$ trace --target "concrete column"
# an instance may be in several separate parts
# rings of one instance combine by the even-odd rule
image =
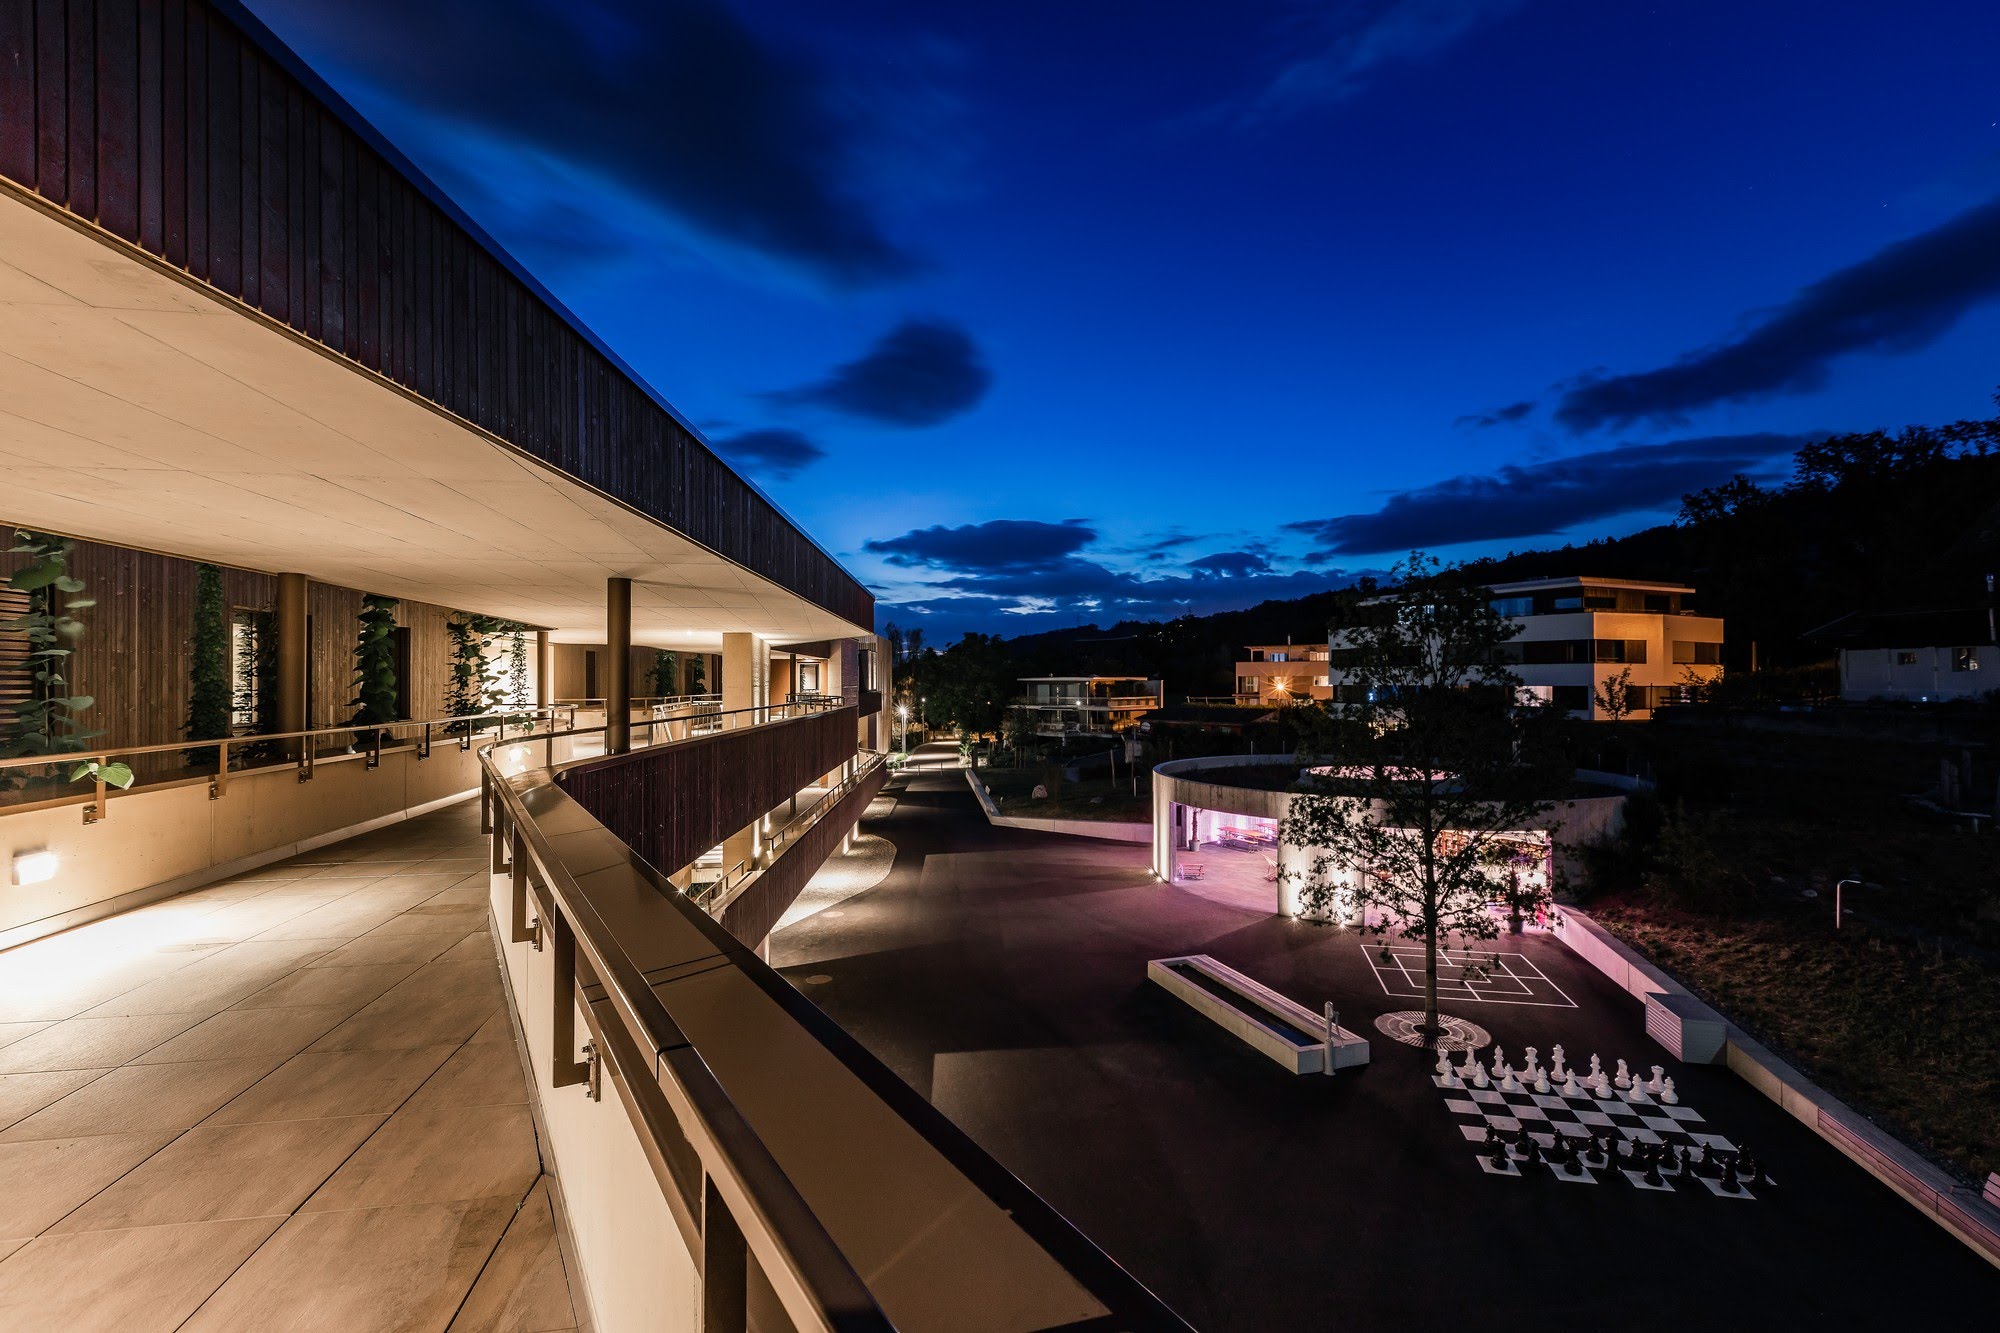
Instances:
[[[307,705],[310,646],[309,642],[308,581],[304,574],[278,574],[274,621],[278,644],[277,667],[279,677],[277,730],[281,732],[303,731],[308,728]],[[286,742],[286,753],[296,756],[301,750],[299,742]]]
[[[534,703],[545,707],[553,704],[555,697],[554,664],[554,647],[548,631],[537,631],[535,638],[535,686]]]
[[[724,633],[718,683],[722,709],[725,713],[755,707],[759,702],[757,641],[755,635],[745,632]]]
[[[614,577],[607,580],[607,639],[605,692],[606,696],[606,754],[623,754],[630,750],[631,688],[631,582],[629,578]]]

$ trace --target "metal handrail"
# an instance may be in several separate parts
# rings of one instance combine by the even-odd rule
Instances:
[[[349,735],[360,741],[366,768],[376,768],[383,749],[414,743],[420,760],[428,757],[437,738],[457,741],[461,750],[471,751],[474,736],[494,725],[502,732],[518,724],[526,733],[546,719],[548,736],[574,734],[576,708],[560,704],[510,707],[479,714],[339,725],[298,731],[260,733],[138,746],[88,747],[74,751],[0,758],[0,771],[93,764],[91,789],[32,801],[0,802],[0,816],[73,804],[84,804],[83,822],[94,824],[106,816],[109,797],[207,780],[211,799],[221,799],[232,776],[284,767],[296,768],[299,782],[310,781],[321,757],[314,739]],[[215,748],[214,772],[203,772],[197,764],[187,776],[120,788],[105,782],[102,769],[113,761],[155,754],[184,754]],[[231,767],[230,750],[277,746],[279,757]]]
[[[557,947],[556,971],[571,975],[553,998],[558,1033],[552,1056],[557,1087],[593,1082],[591,1069],[570,1064],[574,1030],[562,1031],[577,1004],[575,958],[580,953],[590,980],[601,986],[630,1038],[653,1062],[649,1082],[627,1077],[623,1083],[634,1095],[667,1097],[677,1091],[704,1142],[688,1134],[709,1175],[726,1174],[733,1189],[719,1192],[734,1215],[739,1206],[753,1217],[735,1217],[740,1232],[754,1221],[792,1280],[772,1283],[794,1325],[803,1330],[891,1330],[892,1325],[802,1196],[689,1041],[547,843],[525,801],[523,792],[553,785],[554,771],[545,769],[509,778],[501,772],[494,752],[510,742],[498,741],[480,750],[487,821],[494,839],[494,869],[514,871],[517,913],[530,879],[549,895],[536,903],[550,918],[527,927],[538,950],[546,937]],[[755,726],[789,719],[783,705],[734,711]],[[599,1059],[617,1044],[598,1041],[591,1047]],[[513,854],[501,865],[503,839]],[[601,727],[582,729],[581,736],[609,731]],[[671,1194],[678,1186],[663,1177],[661,1185]],[[685,1134],[688,1117],[675,1116]],[[517,939],[528,923],[515,922]],[[559,951],[572,951],[567,967]]]
[[[671,1014],[595,906],[592,891],[618,903],[629,890],[605,882],[611,844],[623,849],[626,868],[676,911],[693,912],[718,953],[768,992],[782,991],[799,1004],[794,1019],[1013,1220],[1045,1247],[1053,1260],[1115,1313],[1064,1327],[1188,1332],[1188,1326],[885,1069],[865,1070],[866,1054],[787,989],[744,948],[560,790],[555,766],[506,776],[500,755],[516,747],[532,758],[531,740],[497,741],[479,750],[494,874],[512,873],[512,940],[556,949],[550,1013],[553,1087],[585,1086],[597,1097],[605,1082],[615,1082],[678,1224],[703,1268],[716,1251],[754,1252],[793,1325],[804,1333],[889,1330],[892,1323],[791,1178]],[[677,1146],[691,1149],[703,1169],[701,1222],[695,1224],[674,1159]],[[588,860],[590,892],[582,888],[541,831],[536,815],[557,817],[567,850]],[[734,725],[761,725],[827,710],[776,706],[736,711]],[[579,1007],[592,1036],[584,1062],[573,1063]],[[620,1051],[651,1058],[651,1070],[627,1069]],[[740,1309],[708,1330],[743,1329]],[[817,808],[794,819],[786,829],[825,817]],[[624,1077],[605,1080],[598,1065],[608,1059]],[[706,1229],[719,1204],[728,1211],[717,1231]],[[600,1029],[599,1006],[617,1022]],[[851,789],[872,767],[842,780]],[[531,898],[539,915],[531,923],[526,912]],[[742,1281],[739,1261],[728,1282]]]
[[[758,862],[740,861],[718,879],[687,895],[698,906],[715,917],[728,904],[720,900],[733,888],[740,890],[765,869],[769,869],[786,847],[821,822],[837,804],[858,787],[862,780],[888,760],[884,752],[866,751],[863,763],[816,799],[805,811],[798,814],[771,835],[766,858]]]

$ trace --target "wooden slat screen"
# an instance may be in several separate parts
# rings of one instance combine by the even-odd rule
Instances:
[[[0,5],[0,174],[555,467],[859,626],[873,623],[873,596],[692,434],[643,384],[233,0],[10,0]]]
[[[887,765],[879,765],[836,805],[835,809],[783,851],[776,863],[761,873],[739,897],[729,903],[720,916],[722,926],[738,939],[753,949],[770,933],[813,875],[838,846],[842,836],[884,786],[888,775]]]
[[[24,633],[0,630],[0,747],[15,737],[17,720],[14,710],[32,697],[32,678],[25,659],[29,644]],[[8,621],[24,614],[28,609],[29,599],[26,594],[0,585],[0,622]]]
[[[787,800],[800,788],[823,777],[856,753],[856,715],[850,707],[591,762],[562,771],[557,780],[567,793],[663,875],[675,873],[730,835]]]

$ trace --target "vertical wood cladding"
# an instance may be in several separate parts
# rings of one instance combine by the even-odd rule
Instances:
[[[666,875],[675,872],[793,795],[800,787],[820,779],[855,754],[856,713],[845,708],[582,764],[559,773],[558,782],[567,793],[650,864]]]
[[[873,597],[689,432],[565,314],[354,126],[312,77],[231,0],[5,0],[0,5],[0,174],[537,457],[854,623],[872,623]]]
[[[83,719],[109,747],[171,744],[183,738],[190,693],[190,645],[198,564],[187,560],[92,542],[75,543],[69,570],[87,584],[82,595],[97,602],[79,615],[85,626],[70,663],[70,692],[95,698]],[[360,591],[314,582],[308,592],[312,727],[336,727],[350,717]],[[411,712],[418,719],[442,717],[449,675],[450,642],[444,628],[451,609],[405,600],[397,606],[397,623],[411,628]],[[276,579],[272,574],[223,567],[224,604],[229,610],[270,610],[275,607]],[[24,557],[0,554],[0,581],[22,565]],[[5,523],[0,530],[11,536],[15,525]]]
[[[879,765],[824,818],[793,843],[734,900],[723,911],[719,919],[724,928],[748,947],[756,948],[772,930],[818,868],[835,852],[845,832],[851,828],[887,781],[887,765]]]

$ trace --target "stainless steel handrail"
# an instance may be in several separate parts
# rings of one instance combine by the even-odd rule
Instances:
[[[771,835],[768,857],[758,863],[740,862],[721,878],[705,886],[700,893],[689,893],[689,899],[716,917],[728,903],[723,897],[733,889],[740,890],[773,864],[788,844],[795,841],[824,819],[829,812],[856,789],[867,776],[885,763],[887,757],[883,752],[863,752],[867,760],[815,800],[806,811],[800,813]],[[731,884],[729,876],[738,870],[744,871]],[[729,895],[732,900],[741,893]]]

